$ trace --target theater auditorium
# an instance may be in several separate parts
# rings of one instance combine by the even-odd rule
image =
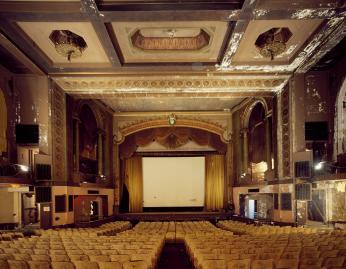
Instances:
[[[346,269],[346,2],[341,0],[44,0],[0,0],[0,269]]]

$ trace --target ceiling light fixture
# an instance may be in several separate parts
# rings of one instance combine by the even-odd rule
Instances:
[[[263,57],[270,58],[272,60],[277,56],[284,52],[286,49],[286,44],[291,37],[292,36],[292,32],[286,27],[282,27],[284,28],[272,28],[269,30],[259,35],[255,43],[256,47],[258,48],[259,52]]]
[[[71,58],[75,58],[80,57],[82,56],[82,52],[87,48],[87,44],[84,39],[80,36],[68,30],[53,30],[49,37],[50,39],[53,43],[57,52],[63,56],[67,57],[67,61],[71,61]]]

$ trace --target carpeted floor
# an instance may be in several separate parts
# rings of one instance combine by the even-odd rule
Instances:
[[[184,244],[168,244],[166,243],[162,251],[158,264],[158,269],[194,269],[194,267],[191,263],[185,248]]]

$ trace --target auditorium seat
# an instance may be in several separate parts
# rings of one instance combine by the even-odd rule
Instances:
[[[229,261],[227,264],[227,269],[250,269],[251,267],[251,260],[249,259],[245,259],[243,260],[237,260]]]
[[[22,260],[26,261],[31,260],[31,256],[28,254],[13,254],[14,259],[17,260]]]
[[[99,269],[99,267],[97,262],[87,261],[73,261],[74,264],[76,269]]]
[[[89,255],[89,260],[92,261],[108,262],[111,261],[109,256],[105,255]]]
[[[26,261],[9,260],[7,261],[10,269],[29,269],[29,266]]]
[[[43,255],[37,254],[32,254],[31,256],[30,254],[31,260],[36,261],[50,261],[50,257],[49,255],[41,254]]]
[[[330,257],[326,258],[323,262],[323,266],[329,269],[330,268],[338,267],[342,267],[344,263],[345,259],[345,257],[341,256],[337,257],[332,257],[334,258]]]
[[[68,255],[64,254],[50,254],[51,261],[60,262],[66,262],[70,261],[70,259]]]
[[[98,262],[99,268],[100,269],[122,269],[122,264],[120,262],[116,262],[112,261],[114,262]]]
[[[3,260],[0,260],[0,268],[3,269],[10,269],[7,261]]]
[[[274,263],[273,259],[269,259],[267,260],[252,260],[251,267],[251,269],[274,269]]]
[[[142,261],[130,261],[123,263],[123,269],[152,269],[146,262]]]
[[[28,263],[30,269],[50,269],[50,262],[46,261],[30,261],[26,262]]]
[[[52,261],[51,263],[52,269],[75,269],[75,267],[73,263],[71,262],[60,262]]]
[[[298,259],[278,259],[280,260],[276,260],[275,263],[276,266],[274,267],[277,269],[298,269],[298,265],[299,263]]]

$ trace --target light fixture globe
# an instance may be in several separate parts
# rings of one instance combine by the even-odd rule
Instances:
[[[286,44],[291,37],[292,36],[292,32],[286,27],[282,27],[284,28],[272,28],[269,30],[259,35],[255,43],[256,47],[258,48],[259,52],[263,57],[267,58],[271,58],[272,61],[276,56],[277,56],[283,53],[286,49]]]
[[[70,61],[72,57],[73,58],[77,58],[82,56],[82,52],[87,48],[87,44],[84,39],[80,36],[68,30],[53,30],[49,37],[50,39],[53,43],[57,52],[63,56],[67,57],[68,61]]]

